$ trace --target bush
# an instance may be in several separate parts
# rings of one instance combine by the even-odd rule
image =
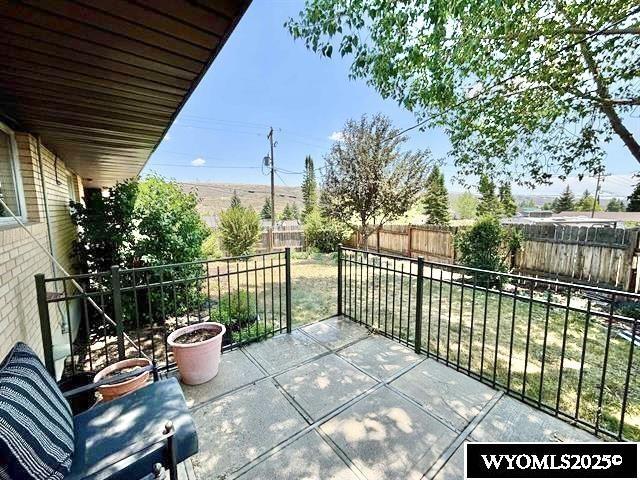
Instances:
[[[520,246],[521,240],[520,233],[514,230],[503,227],[495,216],[483,216],[470,229],[462,231],[457,235],[455,240],[459,255],[460,264],[468,267],[499,272],[507,272],[510,267],[510,257]],[[487,284],[499,283],[502,277],[481,273],[477,273],[476,278],[480,283]]]
[[[238,207],[232,207],[220,213],[220,225],[219,230],[221,245],[225,253],[230,256],[240,256],[249,254],[253,252],[260,233],[260,216],[250,208]]]
[[[201,254],[203,258],[212,259],[217,259],[222,257],[223,253],[220,247],[220,240],[219,235],[217,231],[213,231],[204,241],[201,246]]]
[[[347,240],[349,232],[345,227],[330,218],[324,217],[318,209],[315,209],[307,215],[305,219],[304,230],[305,239],[307,246],[320,252],[325,253],[335,252],[339,244]]]
[[[212,320],[223,324],[227,327],[229,336],[233,342],[255,338],[265,333],[264,325],[256,320],[258,320],[256,309],[249,292],[245,290],[239,290],[221,299],[218,305],[212,309]]]

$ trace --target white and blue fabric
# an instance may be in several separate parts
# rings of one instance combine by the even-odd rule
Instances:
[[[35,353],[25,343],[17,343],[0,366],[0,479],[51,480],[63,479],[70,471],[74,449],[74,427],[71,409],[55,382]]]

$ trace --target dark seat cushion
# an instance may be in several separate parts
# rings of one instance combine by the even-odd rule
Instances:
[[[74,445],[74,430],[71,409],[56,384],[35,353],[25,343],[17,343],[0,365],[0,478],[21,479],[63,479],[70,470]]]
[[[150,473],[155,463],[164,461],[162,449],[156,448],[139,453],[112,466],[110,464],[140,442],[148,441],[161,435],[167,421],[172,420],[175,430],[177,461],[181,462],[198,452],[198,444],[196,430],[179,384],[175,378],[171,378],[151,384],[116,400],[102,404],[74,417],[75,429],[75,450],[71,472],[68,479],[79,479],[100,472],[100,478],[121,479],[139,479]]]

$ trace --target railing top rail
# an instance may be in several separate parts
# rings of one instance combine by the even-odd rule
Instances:
[[[504,272],[499,272],[455,264],[446,263],[424,260],[425,267],[436,267],[448,270],[461,270],[478,273],[497,275],[508,278],[528,282],[533,282],[562,287],[585,290],[596,293],[636,299],[640,301],[640,293],[636,293],[582,284],[561,281]],[[359,253],[364,253],[381,257],[416,263],[418,259],[414,258],[387,254],[347,247],[342,247],[343,250]]]
[[[285,250],[260,253],[235,257],[226,257],[214,259],[201,259],[189,262],[178,263],[157,265],[141,267],[121,268],[119,270],[121,274],[126,274],[157,270],[201,264],[205,264],[223,262],[243,262],[251,258],[264,257],[281,256],[285,254]],[[76,274],[68,275],[69,276],[48,277],[44,280],[47,282],[66,281],[84,279],[88,279],[103,276],[107,276],[111,275],[111,271],[101,271],[103,272]]]

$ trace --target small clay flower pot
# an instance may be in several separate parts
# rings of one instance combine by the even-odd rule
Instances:
[[[175,360],[183,382],[188,385],[196,385],[204,383],[212,379],[217,375],[221,356],[222,340],[226,330],[225,325],[215,322],[202,322],[177,329],[169,335],[167,340],[172,349]],[[210,337],[203,340],[193,340],[200,335]]]
[[[103,402],[109,401],[118,398],[142,387],[149,381],[149,372],[146,371],[118,383],[107,384],[97,387],[97,391],[100,393]],[[120,373],[124,370],[136,367],[146,367],[152,364],[150,361],[144,358],[136,358],[132,359],[126,359],[115,363],[99,371],[94,378],[94,383],[102,380],[110,375],[116,375]]]

